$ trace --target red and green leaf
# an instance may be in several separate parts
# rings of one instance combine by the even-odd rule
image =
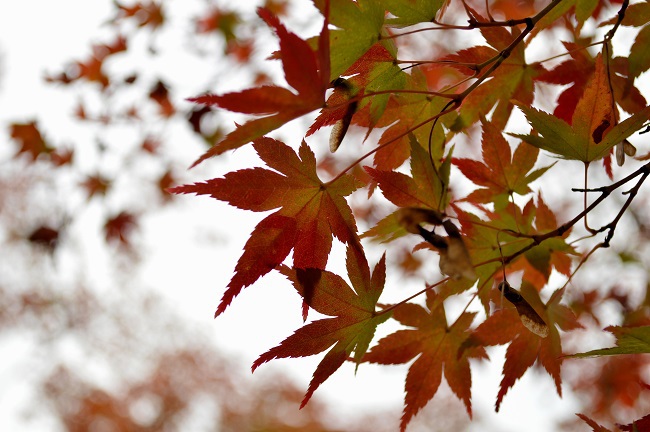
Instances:
[[[354,351],[354,359],[358,365],[365,354],[374,335],[376,327],[390,317],[390,313],[378,314],[375,310],[377,301],[384,288],[386,267],[385,256],[381,258],[371,274],[362,248],[359,243],[349,244],[347,251],[347,269],[352,287],[339,276],[326,270],[314,268],[290,268],[282,265],[278,270],[287,277],[306,303],[317,312],[331,317],[308,323],[278,345],[260,356],[252,365],[253,372],[261,365],[274,359],[311,356],[329,350],[317,367],[301,406],[307,403],[316,389],[340,367]]]
[[[449,177],[451,158],[447,157],[441,164],[434,169],[428,154],[411,135],[411,177],[399,172],[378,170],[370,167],[365,168],[368,173],[377,184],[386,198],[398,207],[408,207],[429,208],[435,210],[445,208],[448,202],[447,186]],[[397,238],[407,233],[395,215],[391,214],[378,223],[368,232],[364,233],[364,237]]]
[[[454,159],[454,163],[467,178],[477,185],[484,188],[473,191],[466,199],[471,202],[482,203],[495,202],[497,210],[503,208],[512,194],[526,195],[531,192],[529,184],[547,171],[551,166],[532,171],[538,156],[538,149],[524,144],[518,146],[513,157],[511,153],[510,146],[497,128],[483,118],[482,123],[483,128],[482,149],[483,163],[469,159]]]
[[[616,114],[614,110],[613,99],[607,79],[607,71],[600,55],[596,62],[596,69],[574,111],[571,125],[559,118],[523,104],[518,103],[519,108],[523,111],[534,129],[541,135],[524,135],[512,134],[528,143],[564,158],[588,162],[601,159],[609,154],[612,148],[641,128],[650,119],[650,106],[643,109],[621,123],[616,124]]]

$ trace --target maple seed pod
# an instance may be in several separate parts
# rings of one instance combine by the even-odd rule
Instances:
[[[514,305],[524,326],[533,333],[543,338],[547,337],[549,333],[549,327],[541,317],[523,297],[519,292],[509,286],[511,285],[504,281],[498,285],[498,289],[502,292],[506,299]]]
[[[357,109],[357,101],[353,101],[348,104],[345,112],[342,118],[335,123],[331,132],[329,143],[330,151],[333,153],[339,148],[344,138],[351,123],[352,118]],[[342,90],[348,97],[353,96],[352,91],[352,87],[348,82],[348,81],[342,78],[338,78],[333,83],[334,88]]]
[[[433,225],[441,225],[443,222],[443,215],[438,211],[431,209],[412,207],[408,207],[404,208],[401,208],[397,213],[398,222],[410,233],[415,234],[420,234],[419,226],[421,223],[425,223]]]
[[[625,140],[620,143],[616,145],[616,153],[615,151],[616,157],[617,165],[621,167],[624,163],[626,155],[631,157],[635,156],[637,150],[635,146],[631,144],[628,140]]]

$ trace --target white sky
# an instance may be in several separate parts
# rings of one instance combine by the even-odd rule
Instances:
[[[184,209],[171,211],[150,219],[144,238],[157,240],[146,245],[149,256],[140,274],[145,284],[156,287],[190,319],[211,333],[220,348],[241,359],[242,367],[247,369],[257,356],[278,343],[301,325],[298,299],[282,276],[270,275],[244,291],[224,315],[213,321],[212,316],[223,289],[227,285],[246,238],[261,215],[230,210],[227,205],[213,200],[188,196],[178,199]],[[53,133],[69,121],[73,101],[61,101],[62,94],[44,86],[42,80],[45,71],[55,72],[71,59],[84,58],[89,52],[90,41],[102,41],[108,33],[100,27],[111,11],[110,0],[64,0],[24,0],[4,3],[0,8],[0,118],[1,122],[39,119],[44,129]],[[577,408],[565,391],[563,401],[558,398],[551,378],[538,372],[528,372],[504,398],[501,413],[494,413],[494,403],[498,389],[505,347],[490,350],[492,362],[472,367],[474,416],[484,420],[470,430],[510,432],[525,430],[531,432],[551,430],[558,418],[570,419]],[[345,365],[321,387],[316,394],[329,400],[342,415],[357,409],[380,410],[395,404],[401,408],[406,367],[377,367],[362,365],[355,379],[352,365]],[[323,355],[305,359],[278,360],[261,367],[255,374],[264,375],[279,367],[296,378],[306,390],[311,374]],[[17,389],[12,377],[3,373],[0,367],[0,430],[20,431],[20,417],[5,402],[11,398],[6,389]],[[188,176],[199,180],[213,176],[216,162],[211,161]],[[201,148],[195,146],[187,146],[181,155],[187,163],[194,160]],[[224,235],[218,248],[212,238],[197,238],[202,231],[209,231],[208,237]],[[9,350],[14,363],[21,362],[22,351]],[[0,140],[0,156],[13,150]],[[389,276],[387,286],[403,284]],[[227,160],[232,161],[240,157],[241,152]],[[420,290],[419,286],[413,286],[409,292]],[[212,227],[218,219],[217,230]]]

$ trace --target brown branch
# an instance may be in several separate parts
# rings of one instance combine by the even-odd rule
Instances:
[[[596,231],[601,232],[609,230],[602,247],[608,247],[618,222],[636,195],[640,187],[650,174],[650,162],[644,165],[634,172],[622,179],[610,185],[594,189],[571,189],[575,192],[600,192],[601,195],[592,203],[572,219],[555,229],[544,234],[532,235],[526,235],[512,231],[506,230],[510,235],[517,237],[526,237],[531,239],[532,243],[518,251],[502,259],[506,265],[517,257],[548,239],[555,237],[560,237],[602,202],[615,190],[637,177],[642,176],[633,188],[625,193],[630,195],[621,209],[613,220]]]

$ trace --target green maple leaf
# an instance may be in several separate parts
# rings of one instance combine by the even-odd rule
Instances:
[[[391,99],[392,103],[387,106],[384,116],[385,122],[378,125],[386,128],[378,143],[382,147],[375,153],[374,164],[377,169],[384,170],[396,169],[410,156],[411,142],[410,136],[414,135],[418,142],[427,148],[430,138],[432,143],[432,159],[438,160],[443,158],[444,146],[444,132],[441,124],[456,113],[448,113],[437,122],[431,134],[432,119],[442,111],[447,103],[448,99],[437,97],[431,97],[426,78],[420,69],[416,68],[407,76],[403,88],[409,92],[394,94]]]
[[[557,228],[555,216],[539,195],[537,199],[537,206],[532,198],[522,209],[512,203],[508,203],[504,208],[497,212],[486,211],[487,220],[453,206],[461,226],[466,246],[478,278],[478,295],[485,309],[489,311],[489,290],[482,287],[491,287],[504,257],[519,255],[507,264],[507,272],[524,271],[523,279],[540,290],[547,282],[552,270],[556,269],[563,274],[569,274],[571,267],[571,255],[576,252],[566,242],[567,231],[562,237],[551,237],[537,244],[530,236],[544,234]],[[445,292],[456,293],[469,289],[472,285],[462,281],[450,281],[445,284]],[[521,255],[520,250],[534,246]]]
[[[386,20],[387,24],[393,25],[399,27],[431,22],[435,17],[444,2],[443,0],[414,0],[410,1],[396,0],[380,0],[384,8],[395,17]]]
[[[612,148],[641,128],[650,117],[650,106],[643,109],[624,121],[614,126],[616,117],[612,103],[612,97],[607,78],[607,71],[599,54],[597,58],[595,71],[574,111],[571,125],[559,118],[521,103],[515,103],[523,111],[531,125],[541,135],[529,135],[510,134],[536,147],[546,150],[563,158],[582,161],[586,163],[603,158],[608,155]]]
[[[631,354],[635,354],[650,353],[650,326],[630,327],[610,326],[604,329],[616,335],[616,347],[593,350],[587,352],[574,354],[569,356],[579,358],[586,357]]]
[[[288,278],[307,304],[317,312],[333,317],[318,320],[307,324],[276,346],[260,356],[252,365],[253,371],[262,364],[274,359],[303,357],[317,354],[330,349],[317,367],[301,406],[307,403],[316,389],[344,363],[353,351],[357,366],[365,354],[374,335],[376,327],[390,317],[389,313],[377,314],[375,310],[377,301],[383,290],[386,270],[385,256],[381,258],[371,274],[360,244],[348,245],[346,265],[352,288],[340,276],[325,270],[310,268],[303,269],[281,266],[278,270]]]
[[[631,48],[630,47],[629,64],[630,77],[637,77],[650,68],[650,51],[648,47],[650,43],[650,25],[647,25],[639,31]],[[646,9],[650,10],[650,4],[646,2]]]
[[[338,78],[371,47],[380,40],[385,11],[378,0],[330,0],[330,11],[329,22],[337,28],[329,31],[330,41],[331,80]],[[322,13],[325,9],[325,0],[313,0],[316,6]]]
[[[368,129],[368,134],[379,123],[393,94],[389,91],[398,91],[406,86],[409,76],[395,63],[396,57],[396,49],[390,40],[383,43],[376,43],[351,66],[343,74],[351,77],[346,81],[352,90],[347,89],[343,92],[335,92],[328,98],[327,103],[307,132],[307,137],[323,126],[335,124],[342,118],[350,107],[350,103],[345,100],[354,94],[359,100],[354,102],[354,113],[353,122]],[[394,122],[396,120],[389,114],[379,125],[384,126]]]

